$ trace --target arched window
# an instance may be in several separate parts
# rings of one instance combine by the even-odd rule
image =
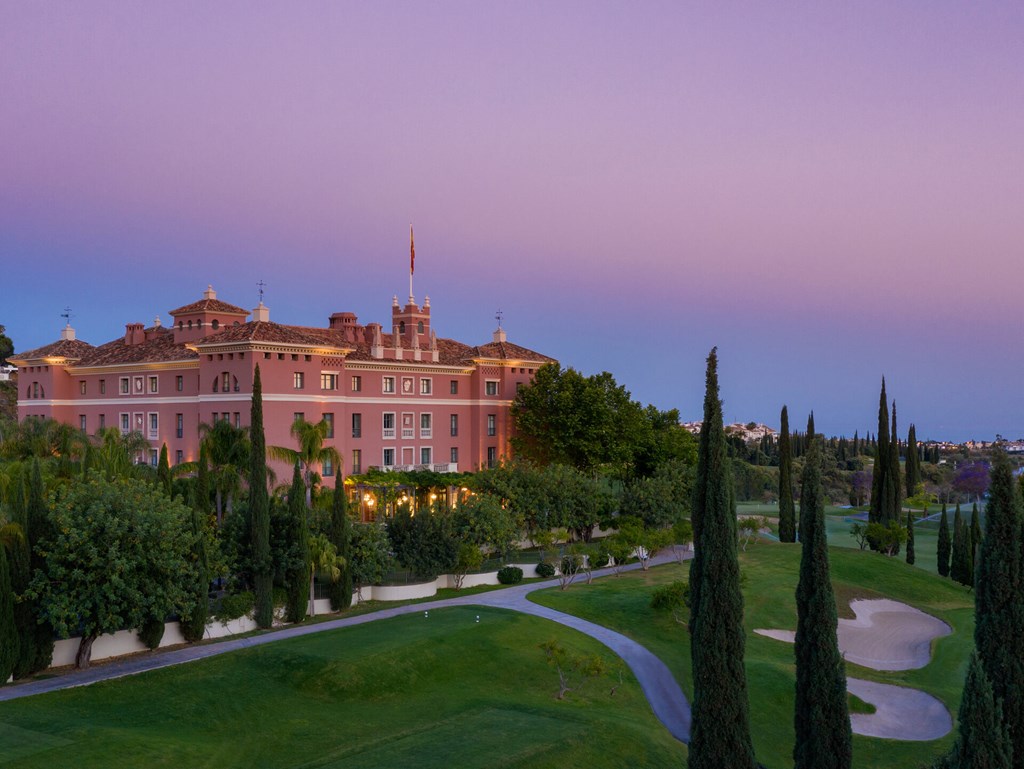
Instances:
[[[221,376],[221,380],[222,386],[221,388],[223,392],[230,392],[231,377],[229,372],[223,372]]]
[[[180,320],[178,322],[178,329],[181,330],[182,330],[184,326],[184,322]]]
[[[219,322],[216,318],[211,322],[211,326],[213,330],[217,330],[219,327]]]
[[[188,329],[191,330],[193,326],[193,324],[192,320],[189,320],[188,323]]]
[[[33,382],[32,387],[32,398],[40,398],[40,388],[38,382]]]
[[[216,393],[219,391],[219,386],[220,378],[215,376],[213,380],[212,389],[213,392]]]
[[[405,321],[400,321],[399,328],[399,333],[404,335],[405,331]]]
[[[419,321],[417,325],[417,331],[420,335],[424,333],[424,325],[423,321]]]

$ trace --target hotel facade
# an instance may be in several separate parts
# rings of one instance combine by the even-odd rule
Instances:
[[[509,342],[500,326],[488,343],[476,346],[437,336],[432,328],[429,296],[421,307],[411,295],[404,307],[393,298],[389,332],[379,323],[360,324],[355,314],[341,311],[330,315],[326,327],[306,327],[273,323],[262,301],[252,312],[220,300],[210,286],[199,300],[170,311],[170,325],[127,323],[123,335],[98,347],[78,339],[69,325],[54,343],[12,356],[10,362],[18,367],[18,418],[51,417],[92,434],[101,428],[118,428],[123,434],[138,431],[151,443],[146,461],[156,464],[161,445],[167,444],[171,464],[197,459],[201,424],[227,420],[238,427],[248,426],[254,371],[260,366],[267,445],[294,446],[289,430],[296,419],[329,422],[326,444],[338,448],[344,467],[320,467],[325,485],[332,486],[337,478],[378,467],[391,470],[428,469],[437,472],[455,472],[493,466],[509,453],[511,403],[517,390],[531,381],[538,367],[554,359]]]

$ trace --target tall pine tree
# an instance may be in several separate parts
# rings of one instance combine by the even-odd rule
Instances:
[[[961,514],[960,503],[955,507],[950,569],[950,577],[955,581],[964,585],[970,585],[968,574],[968,547],[967,540],[968,530]]]
[[[938,569],[940,576],[947,577],[950,573],[951,544],[948,518],[946,504],[943,503],[940,520],[938,535],[937,551]]]
[[[250,424],[251,454],[250,481],[250,517],[252,552],[252,563],[255,593],[254,618],[259,628],[270,628],[273,621],[273,566],[270,547],[270,527],[269,498],[267,488],[266,448],[263,419],[262,392],[260,369],[257,363],[254,374]]]
[[[914,530],[915,522],[914,515],[912,510],[908,510],[907,515],[907,530],[906,553],[906,563],[912,565],[916,562],[915,543],[915,534]]]
[[[172,479],[169,461],[168,449],[166,443],[163,443],[159,455],[157,471],[160,486],[169,499],[173,497]]]
[[[999,449],[994,455],[985,520],[985,527],[976,574],[975,599],[975,645],[997,699],[1002,701],[1003,717],[1013,743],[1013,767],[1024,767],[1024,620],[1024,587],[1022,581],[1022,531],[1020,494],[1007,455]]]
[[[972,544],[972,574],[977,561],[977,554],[982,541],[982,532],[977,502],[973,503],[971,522]]]
[[[1013,749],[1000,701],[996,697],[992,684],[976,651],[972,651],[958,715],[958,733],[954,744],[949,753],[933,763],[933,769],[1011,769]]]
[[[287,593],[286,620],[293,623],[301,622],[306,618],[309,598],[310,557],[308,522],[305,501],[305,484],[297,461],[294,466],[293,479],[288,495],[289,533],[291,556],[289,565],[285,576],[288,587]]]
[[[921,477],[919,451],[916,438],[916,428],[914,424],[911,424],[908,431],[905,468],[906,484],[906,496],[910,497],[915,495],[918,487],[922,482]]]
[[[877,447],[873,464],[871,498],[869,512],[869,523],[879,523],[886,525],[884,518],[885,512],[885,481],[889,471],[888,456],[889,428],[888,419],[888,408],[884,376],[881,387],[878,417],[878,432]],[[877,546],[874,542],[872,548]]]
[[[792,463],[787,406],[782,406],[779,446],[779,541],[791,543],[796,541],[796,532],[795,509],[791,476],[792,470]]]
[[[796,686],[794,766],[798,769],[849,769],[852,761],[852,736],[847,701],[844,663],[838,647],[836,603],[829,575],[829,562],[824,519],[825,496],[822,484],[822,457],[820,443],[812,435],[801,478],[800,535],[802,554],[796,596],[798,619],[795,643],[796,669]]]
[[[329,594],[332,610],[339,611],[350,608],[352,600],[353,586],[351,562],[351,541],[352,531],[347,509],[347,497],[339,468],[332,505],[329,539],[336,549],[339,557],[343,562],[341,566],[341,574],[338,580],[329,583]]]
[[[897,418],[895,399],[892,405],[891,428],[891,436],[889,450],[889,458],[890,466],[889,471],[892,481],[892,497],[889,501],[888,522],[900,522],[902,518],[901,510],[904,497],[903,492],[903,485],[901,479],[899,455],[899,441],[897,431]]]
[[[689,766],[693,769],[754,769],[755,764],[749,725],[749,706],[744,663],[743,599],[740,591],[737,552],[736,515],[729,471],[720,400],[718,396],[717,349],[713,349],[708,357],[704,417],[698,450],[698,467],[693,519],[695,552],[691,568],[691,600],[693,696]]]

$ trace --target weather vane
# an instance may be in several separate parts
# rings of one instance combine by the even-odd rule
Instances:
[[[498,328],[501,329],[502,325],[503,317],[503,312],[500,308],[496,313],[495,318],[498,324]]]
[[[264,289],[266,285],[261,279],[257,284],[259,291],[259,301],[262,305],[264,294]]]
[[[72,316],[71,307],[65,307],[63,312],[60,316],[66,320],[66,325],[70,327],[70,319]]]

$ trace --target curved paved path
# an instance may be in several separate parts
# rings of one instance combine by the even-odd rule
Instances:
[[[75,671],[56,677],[0,688],[0,702],[85,685],[208,658],[237,650],[398,616],[451,606],[486,605],[529,614],[560,623],[591,636],[619,655],[634,673],[655,714],[678,740],[688,742],[690,726],[690,707],[676,680],[663,662],[641,645],[621,634],[591,622],[528,601],[526,597],[530,592],[555,586],[558,580],[547,580],[485,593],[411,604],[384,609],[367,614],[304,626],[291,627],[250,637],[135,656],[106,663],[97,663],[85,671]],[[676,557],[665,554],[651,559],[651,565],[674,562]],[[595,578],[613,574],[611,568],[594,571]],[[630,564],[622,570],[636,570],[640,564]]]

